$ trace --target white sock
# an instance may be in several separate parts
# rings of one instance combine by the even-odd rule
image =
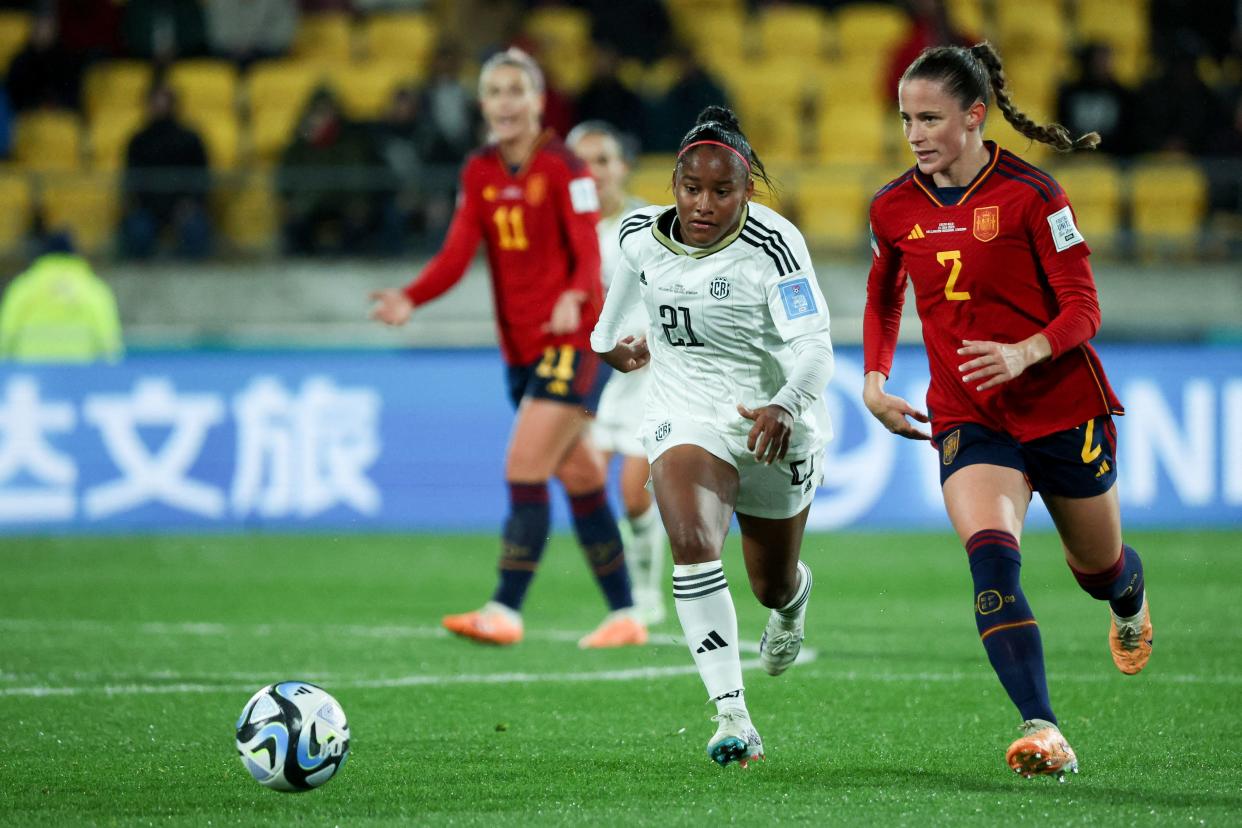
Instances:
[[[632,545],[627,548],[627,561],[634,562],[632,571],[636,587],[659,590],[661,586],[663,572],[664,534],[663,527],[656,505],[653,503],[643,514],[628,519],[629,537]]]
[[[798,585],[795,591],[794,596],[788,604],[776,610],[779,614],[791,620],[796,618],[803,610],[809,597],[812,580],[809,568],[803,561],[799,560],[797,566]]]
[[[697,564],[673,565],[673,589],[676,609],[690,650],[710,699],[716,701],[719,710],[745,708],[740,655],[738,651],[737,617],[720,560]]]

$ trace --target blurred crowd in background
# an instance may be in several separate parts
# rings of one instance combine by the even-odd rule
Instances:
[[[671,154],[702,105],[731,104],[780,186],[763,197],[799,222],[812,244],[822,249],[862,253],[866,248],[866,207],[873,192],[911,163],[896,114],[895,89],[902,69],[924,46],[992,39],[1003,55],[1017,105],[1037,120],[1057,119],[1075,133],[1099,131],[1104,144],[1088,157],[1060,158],[1018,136],[994,113],[984,134],[1055,173],[1069,192],[1093,248],[1107,255],[1218,259],[1242,253],[1242,26],[1238,0],[909,0],[905,2],[744,2],[740,0],[584,0],[557,3],[514,0],[48,0],[0,3],[0,60],[8,65],[0,106],[0,255],[21,259],[49,232],[68,232],[89,255],[138,259],[294,255],[398,255],[434,249],[451,217],[459,165],[485,139],[475,99],[478,64],[494,50],[515,43],[537,56],[548,76],[545,123],[563,136],[580,119],[604,119],[628,135],[635,193],[651,201],[670,202]]]

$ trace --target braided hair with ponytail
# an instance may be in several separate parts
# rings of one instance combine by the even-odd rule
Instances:
[[[1074,139],[1065,127],[1056,123],[1038,124],[1015,106],[1011,98],[1000,55],[989,42],[985,41],[968,48],[953,46],[926,48],[903,73],[901,83],[917,78],[941,83],[948,94],[954,97],[965,110],[980,100],[987,106],[993,95],[997,106],[1006,120],[1023,136],[1050,146],[1060,153],[1081,149],[1095,149],[1100,143],[1099,133],[1091,132]]]

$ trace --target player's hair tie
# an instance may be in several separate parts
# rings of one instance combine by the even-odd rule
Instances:
[[[680,150],[677,156],[679,160],[688,150],[701,145],[711,145],[723,147],[735,154],[743,163],[748,173],[751,171],[751,165],[749,161],[743,154],[733,147],[723,142],[712,140],[695,141],[687,145]]]

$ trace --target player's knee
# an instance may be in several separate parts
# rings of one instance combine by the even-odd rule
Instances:
[[[700,563],[718,559],[720,555],[720,542],[707,527],[696,523],[686,523],[672,526],[668,530],[668,539],[674,562],[678,564]]]
[[[560,480],[567,492],[574,494],[595,491],[604,487],[606,480],[604,470],[592,462],[575,461],[562,464],[556,471],[556,477]]]
[[[639,517],[648,511],[652,502],[652,497],[644,486],[622,486],[622,493],[623,505],[627,516],[631,518]]]

